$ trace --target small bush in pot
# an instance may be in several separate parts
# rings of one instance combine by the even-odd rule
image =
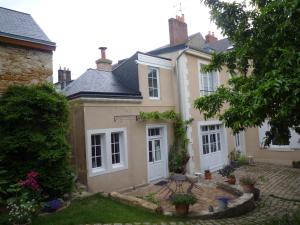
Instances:
[[[239,180],[240,183],[246,193],[250,193],[252,192],[257,181],[257,179],[255,177],[248,175],[241,177]]]
[[[230,184],[234,185],[236,182],[236,178],[234,174],[232,173],[228,175],[227,178],[227,182]]]
[[[196,197],[194,195],[190,194],[176,194],[176,193],[171,196],[171,202],[174,206],[175,204],[176,213],[177,215],[181,215],[182,216],[187,215],[189,210],[189,206],[195,204],[197,201]]]

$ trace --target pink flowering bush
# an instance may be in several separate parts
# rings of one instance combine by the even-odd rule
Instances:
[[[40,189],[40,185],[38,184],[37,177],[40,175],[37,172],[33,171],[32,171],[27,174],[27,178],[25,180],[21,180],[20,183],[20,185],[27,188],[31,188],[34,191],[39,191]]]

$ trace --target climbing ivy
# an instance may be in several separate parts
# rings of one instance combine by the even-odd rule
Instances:
[[[169,171],[176,173],[185,173],[186,169],[185,167],[189,159],[189,155],[188,152],[187,147],[189,140],[186,133],[187,127],[194,119],[186,120],[186,121],[182,119],[180,114],[175,112],[173,109],[169,111],[161,112],[156,111],[152,112],[140,112],[140,118],[142,121],[157,120],[168,120],[173,122],[174,132],[174,142],[171,147],[169,153]]]

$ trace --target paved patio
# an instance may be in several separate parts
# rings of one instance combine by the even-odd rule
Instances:
[[[238,169],[235,173],[238,177],[246,173],[261,177],[257,186],[261,189],[261,200],[257,203],[257,207],[251,212],[239,217],[223,219],[205,220],[196,220],[194,219],[187,222],[161,223],[163,225],[187,225],[191,224],[208,225],[248,225],[261,224],[265,221],[274,218],[280,217],[287,213],[292,213],[299,209],[300,209],[300,169],[295,169],[290,167],[275,165],[258,163],[254,166],[245,166]],[[151,224],[146,222],[144,223],[133,223],[136,225],[147,225]]]

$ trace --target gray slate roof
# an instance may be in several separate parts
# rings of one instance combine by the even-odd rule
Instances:
[[[88,69],[88,70],[64,89],[63,92],[70,99],[78,97],[79,95],[82,97],[108,97],[113,98],[111,97],[126,98],[141,98],[140,94],[126,87],[118,81],[115,75],[111,72],[94,69]]]
[[[232,46],[232,43],[226,38],[222,39],[217,41],[217,42],[206,44],[205,48],[206,47],[207,47],[216,51],[217,52],[222,52],[227,51],[230,46]]]
[[[53,46],[55,46],[55,43],[51,42],[47,36],[39,26],[30,15],[25,13],[12,10],[6,8],[0,7],[0,36],[2,36],[20,40],[30,41],[31,42],[43,44]]]
[[[156,49],[149,51],[148,53],[152,54],[157,55],[165,53],[170,52],[181,50],[188,47],[195,50],[202,51],[206,53],[211,53],[212,51],[221,52],[228,50],[228,47],[232,45],[232,43],[226,38],[216,41],[218,42],[206,44],[204,39],[201,33],[196,33],[194,34],[189,36],[188,41],[184,43],[176,45],[171,46],[170,44],[165,45]]]

